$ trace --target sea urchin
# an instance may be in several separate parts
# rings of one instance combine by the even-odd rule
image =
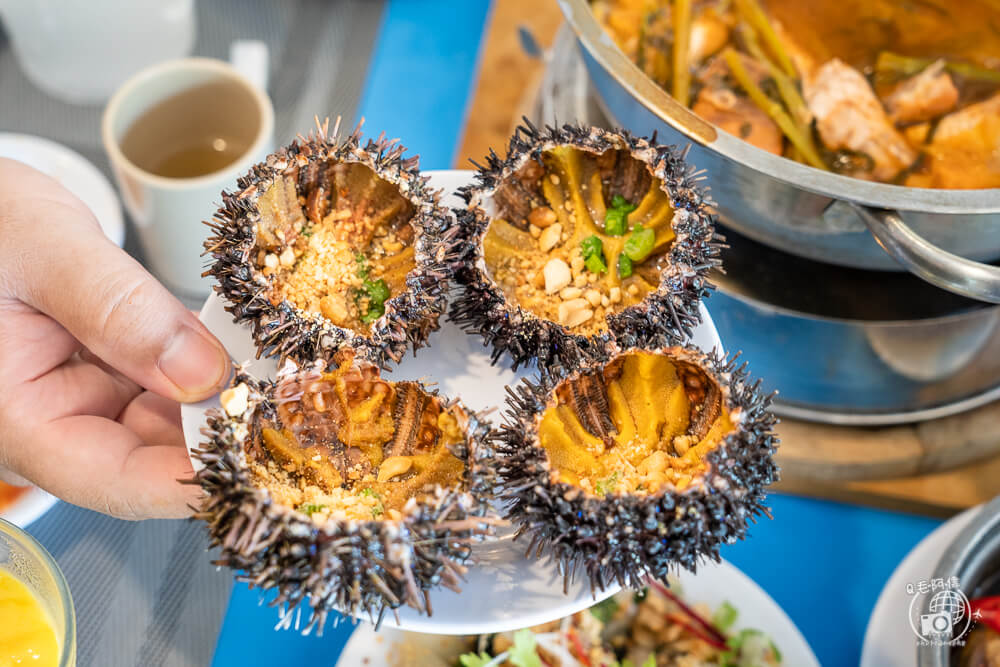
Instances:
[[[293,607],[304,601],[314,610],[309,627],[323,627],[328,610],[367,614],[380,621],[385,610],[407,605],[431,614],[430,590],[440,584],[457,590],[474,541],[490,532],[488,499],[493,488],[489,427],[457,403],[447,401],[414,382],[389,382],[380,377],[378,367],[346,350],[336,355],[339,365],[326,368],[322,362],[304,371],[289,362],[274,382],[258,381],[241,372],[222,396],[222,408],[209,413],[207,441],[192,454],[201,465],[195,476],[207,494],[197,516],[208,522],[212,543],[222,552],[218,563],[238,570],[238,579],[266,589],[278,589],[273,604]]]
[[[450,314],[466,330],[482,334],[493,348],[494,360],[509,352],[516,366],[534,358],[543,372],[565,372],[613,339],[620,345],[650,347],[677,344],[688,338],[700,320],[699,303],[710,287],[704,276],[718,262],[713,223],[705,193],[696,184],[692,169],[674,149],[624,132],[569,125],[539,130],[529,124],[516,130],[504,160],[492,152],[477,174],[478,182],[460,191],[468,206],[455,212],[463,229],[464,245],[456,275],[463,289]]]
[[[222,192],[223,205],[210,224],[213,232],[204,245],[212,260],[207,273],[214,276],[236,322],[250,322],[260,353],[307,363],[319,358],[329,360],[341,347],[350,347],[381,363],[400,360],[409,344],[418,349],[438,326],[448,279],[449,239],[456,234],[450,212],[439,204],[440,193],[430,188],[418,171],[417,158],[402,158],[405,148],[383,138],[361,144],[360,126],[344,138],[322,125],[315,134],[297,141],[271,155],[238,181],[237,192]]]
[[[718,558],[719,545],[745,537],[749,520],[763,512],[764,488],[776,479],[774,417],[768,410],[770,397],[759,394],[759,383],[751,383],[744,368],[692,348],[671,347],[656,349],[630,348],[612,353],[606,361],[589,361],[559,382],[524,383],[510,393],[508,417],[497,446],[502,498],[509,502],[509,519],[529,541],[528,554],[547,554],[558,562],[567,582],[582,568],[596,591],[614,582],[638,589],[648,575],[662,580],[673,565],[694,569],[700,557]]]

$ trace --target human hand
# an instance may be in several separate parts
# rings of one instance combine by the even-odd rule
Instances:
[[[222,346],[190,312],[134,260],[108,240],[86,206],[50,178],[16,161],[0,160],[0,466],[70,502],[122,518],[180,517],[189,515],[201,492],[197,487],[177,482],[193,475],[181,433],[179,403],[200,400],[216,392],[228,378],[229,360]]]

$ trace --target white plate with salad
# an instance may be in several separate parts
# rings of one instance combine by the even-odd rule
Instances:
[[[492,635],[453,637],[419,634],[385,627],[377,633],[370,624],[360,624],[346,645],[336,667],[402,667],[415,664],[424,667],[614,667],[662,667],[667,664],[688,667],[818,667],[818,660],[793,622],[765,591],[730,563],[724,562],[701,565],[697,574],[684,571],[671,578],[669,590],[654,584],[641,595],[626,590],[570,617],[543,626]]]

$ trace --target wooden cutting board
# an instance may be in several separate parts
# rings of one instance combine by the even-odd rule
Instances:
[[[945,517],[1000,494],[1000,401],[959,416],[919,424],[882,428],[835,427],[785,419],[779,426],[782,480],[777,487],[782,491]],[[491,148],[501,154],[512,131],[529,110],[544,71],[544,63],[525,54],[517,31],[525,27],[544,48],[550,45],[563,18],[555,2],[544,0],[495,0],[485,40],[477,88],[471,104],[462,145],[454,166],[469,169],[471,160],[481,161]]]

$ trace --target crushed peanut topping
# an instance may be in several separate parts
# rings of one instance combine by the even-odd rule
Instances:
[[[673,238],[671,202],[643,165],[623,151],[610,150],[598,155],[564,145],[546,152],[542,157],[544,168],[532,160],[495,192],[498,214],[491,223],[483,242],[485,261],[489,273],[507,296],[535,315],[560,324],[577,334],[591,335],[607,329],[606,317],[639,302],[659,286],[660,273]]]
[[[259,248],[257,260],[263,274],[274,278],[271,300],[275,305],[285,300],[303,311],[320,314],[335,324],[368,335],[372,323],[384,314],[386,300],[405,291],[405,277],[415,266],[414,229],[410,223],[415,210],[394,185],[376,176],[367,166],[351,163],[315,165],[308,172],[312,177],[288,175],[272,184],[259,199],[261,216],[256,228]]]

